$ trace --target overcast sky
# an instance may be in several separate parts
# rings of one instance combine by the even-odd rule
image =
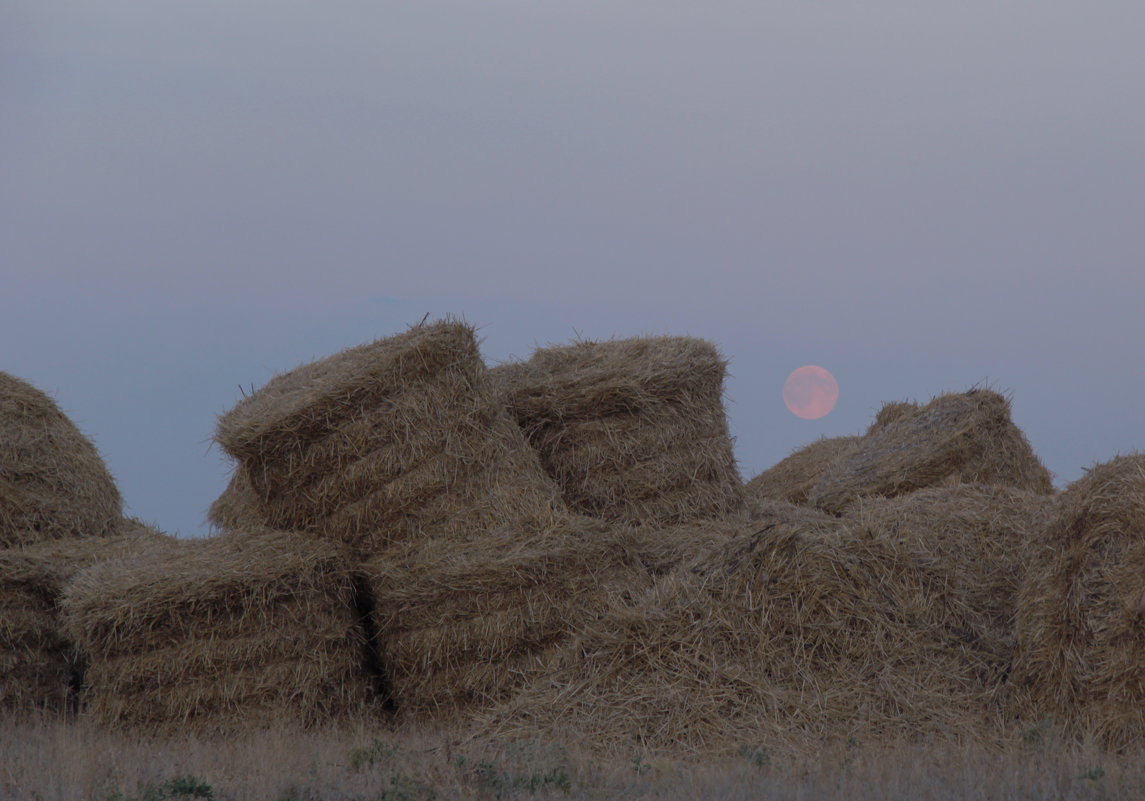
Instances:
[[[538,345],[644,333],[690,335],[712,340],[730,361],[728,409],[745,480],[817,437],[862,432],[884,401],[928,398],[983,383],[1012,394],[1015,420],[1062,485],[1095,461],[1145,447],[1142,424],[1145,321],[1145,2],[1044,0],[707,2],[557,1],[295,2],[291,0],[0,0],[0,367],[53,394],[105,455],[132,513],[185,536],[205,532],[205,511],[227,481],[227,462],[209,442],[217,416],[277,372],[451,312],[478,326],[487,363],[527,356]],[[780,391],[788,372],[804,364],[821,364],[837,376],[842,397],[830,416],[806,422],[785,411]]]

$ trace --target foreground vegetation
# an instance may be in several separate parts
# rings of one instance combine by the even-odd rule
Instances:
[[[604,759],[554,743],[526,741],[493,745],[459,741],[446,732],[380,732],[363,729],[317,732],[273,732],[210,743],[193,739],[153,742],[112,734],[85,723],[51,721],[0,722],[0,799],[47,801],[161,801],[168,799],[268,801],[428,801],[432,799],[765,799],[911,799],[941,801],[952,799],[1139,799],[1145,796],[1145,752],[1112,757],[1089,749],[1063,747],[1049,727],[1036,729],[1005,752],[916,745],[892,748],[853,741],[809,759],[775,759],[764,749],[748,745],[720,759],[669,759],[636,752]]]

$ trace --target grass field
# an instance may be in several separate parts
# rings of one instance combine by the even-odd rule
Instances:
[[[1062,747],[1050,728],[1036,731],[1004,751],[941,749],[919,745],[892,747],[852,742],[805,760],[778,760],[749,745],[727,756],[683,761],[635,752],[597,759],[554,743],[531,741],[495,744],[460,741],[445,731],[384,732],[362,729],[316,732],[270,732],[217,742],[186,740],[148,742],[108,733],[88,724],[45,721],[0,723],[0,799],[47,801],[156,801],[191,798],[244,801],[427,801],[431,799],[762,799],[950,800],[957,799],[1137,799],[1145,797],[1145,752],[1112,757],[1091,750]]]

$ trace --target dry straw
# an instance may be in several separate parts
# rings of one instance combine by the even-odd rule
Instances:
[[[48,395],[5,372],[0,372],[0,548],[62,538],[101,536],[112,534],[121,516],[121,498],[113,480],[95,447],[75,426]]]
[[[726,364],[712,344],[692,338],[662,337],[589,342],[538,350],[526,364],[500,368],[497,383],[549,474],[556,479],[569,506],[580,513],[622,523],[660,525],[726,517],[742,511],[744,496],[732,449],[722,397]]]
[[[223,492],[211,505],[208,512],[208,522],[215,528],[221,530],[232,530],[248,528],[255,528],[266,525],[265,516],[259,509],[258,501],[246,472],[236,468]]]
[[[207,539],[182,541],[176,548],[153,549],[132,558],[100,563],[75,576],[61,604],[68,631],[90,658],[85,687],[89,709],[101,723],[166,734],[188,731],[207,733],[286,722],[302,725],[325,724],[361,711],[371,696],[365,637],[356,606],[355,583],[343,552],[336,546],[285,532],[265,530],[237,532]]]
[[[1016,714],[1029,725],[1050,716],[1081,738],[1094,738],[1104,746],[1116,749],[1139,744],[1145,736],[1145,557],[1145,454],[1134,453],[1095,466],[1060,495],[1060,511],[1050,524],[1044,544],[1030,552],[1031,565],[1019,597],[1017,622],[1018,644],[1014,675]]]
[[[912,413],[907,405],[897,404],[874,425],[854,451],[828,468],[809,493],[808,502],[836,514],[865,495],[896,496],[938,484],[965,483],[999,484],[1049,495],[1053,491],[1051,475],[1037,458],[1023,433],[1011,421],[1009,399],[989,389],[974,389],[965,393],[942,395]]]
[[[487,385],[472,327],[448,320],[351,349],[277,377],[219,419],[216,439],[240,464],[229,497],[220,498],[212,517],[225,525],[245,521],[253,498],[260,522],[275,527],[313,532],[344,541],[366,556],[406,539],[509,525],[533,532],[551,525],[564,510],[558,492],[505,409],[499,396]]]
[[[1056,509],[1055,497],[999,485],[964,484],[929,488],[894,498],[863,499],[848,508],[842,519],[857,533],[865,533],[895,550],[934,575],[944,577],[947,590],[944,602],[966,619],[967,635],[982,649],[996,655],[1002,664],[1009,664],[1014,646],[1016,596],[1024,579],[1032,549],[1044,547],[1047,526]]]
[[[600,521],[576,517],[529,539],[512,530],[488,532],[468,542],[412,541],[365,566],[375,595],[380,651],[399,711],[413,718],[467,714],[505,699],[514,688],[544,671],[547,658],[585,625],[618,605],[630,604],[650,586],[655,575],[683,562],[694,562],[726,541],[726,532],[700,527],[654,530],[647,527],[608,527]]]
[[[662,576],[642,600],[585,623],[576,641],[552,656],[548,667],[511,700],[479,720],[479,728],[505,737],[550,735],[580,739],[591,748],[630,754],[634,748],[673,752],[726,752],[746,745],[779,753],[806,753],[849,738],[939,738],[957,741],[980,738],[991,724],[990,699],[997,666],[964,636],[965,621],[948,607],[942,578],[919,567],[909,556],[826,515],[806,514],[780,503],[773,517],[765,511],[706,562]]]
[[[0,709],[16,712],[42,709],[55,712],[64,712],[79,702],[76,693],[82,678],[84,663],[72,640],[65,632],[58,613],[58,605],[67,583],[79,571],[100,561],[121,558],[169,538],[137,521],[129,520],[121,523],[119,536],[48,541],[0,551]]]
[[[746,494],[751,501],[783,501],[806,505],[810,491],[829,468],[852,453],[862,441],[861,436],[842,436],[829,438],[823,437],[799,449],[772,467],[762,472],[749,481],[746,486]]]

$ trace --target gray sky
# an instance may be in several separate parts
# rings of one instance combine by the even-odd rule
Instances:
[[[226,461],[208,442],[216,419],[248,388],[310,359],[405,329],[426,315],[459,314],[479,327],[487,363],[527,356],[537,345],[645,333],[691,335],[713,340],[730,360],[729,412],[745,479],[819,436],[861,432],[884,401],[928,398],[983,382],[1013,395],[1014,417],[1062,485],[1095,461],[1145,447],[1141,423],[1145,329],[1145,3],[1041,0],[814,2],[329,2],[178,0],[0,0],[0,367],[50,392],[104,453],[133,513],[186,536],[205,531],[204,512],[226,483]],[[806,422],[785,411],[780,392],[788,372],[808,362],[831,369],[840,383],[840,403],[828,417]]]

